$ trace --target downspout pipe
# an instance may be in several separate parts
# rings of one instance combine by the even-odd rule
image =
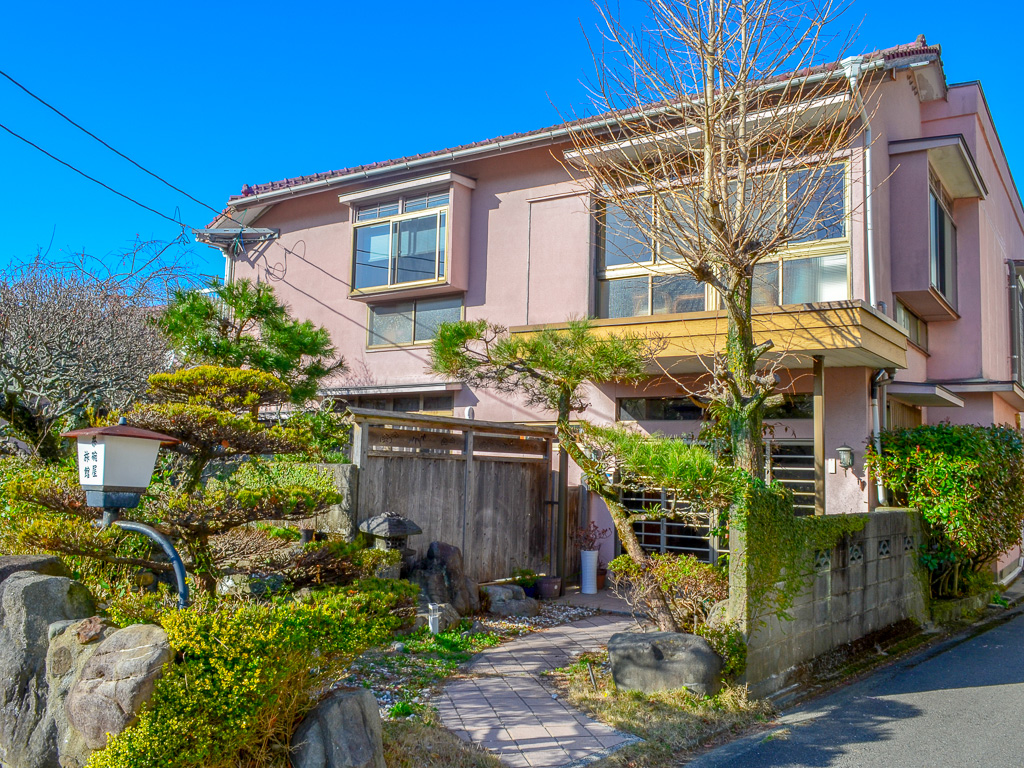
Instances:
[[[880,369],[872,376],[871,383],[870,402],[872,421],[872,435],[876,454],[881,455],[881,432],[882,428],[881,405],[881,398],[884,394],[883,390],[891,380],[889,373],[884,369]],[[879,506],[884,506],[886,502],[885,489],[880,477],[876,481],[876,498]]]
[[[878,308],[875,262],[874,241],[873,192],[872,146],[873,142],[872,130],[869,118],[860,90],[860,80],[866,69],[863,57],[857,56],[842,60],[841,64],[848,80],[852,95],[865,129],[864,134],[865,147],[864,152],[865,213],[866,217],[866,251],[868,290],[868,300],[871,308]]]

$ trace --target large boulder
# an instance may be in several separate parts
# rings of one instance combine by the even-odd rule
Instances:
[[[650,632],[646,633],[617,633],[611,636],[607,645],[613,680],[618,688],[648,693],[685,687],[695,693],[708,696],[718,693],[722,684],[722,660],[705,639],[695,635],[667,632]]]
[[[82,736],[87,747],[94,750],[105,748],[109,736],[118,734],[136,721],[143,704],[152,694],[156,681],[162,673],[164,665],[174,657],[163,628],[154,625],[140,624],[118,630],[102,641],[94,653],[85,663],[67,699],[66,709],[69,722]]]
[[[425,558],[415,565],[410,574],[409,579],[420,586],[421,592],[427,596],[428,602],[439,603],[450,603],[462,617],[479,611],[478,585],[465,574],[462,554],[459,548],[442,542],[435,542],[430,544]]]
[[[11,555],[0,557],[0,582],[3,582],[6,578],[14,573],[23,572],[32,572],[42,575],[71,577],[71,573],[59,557],[48,555]]]
[[[56,622],[87,618],[95,613],[93,601],[84,585],[65,577],[46,575],[30,570],[11,573],[0,584],[0,765],[22,768],[59,768],[57,745],[57,727],[47,708],[48,691],[46,668],[50,625]]]
[[[46,674],[48,686],[47,714],[54,722],[56,729],[56,744],[60,765],[64,768],[82,768],[92,751],[86,744],[84,738],[68,721],[66,703],[72,687],[87,662],[98,649],[103,641],[118,629],[93,617],[84,621],[61,621],[49,626],[49,647],[46,660]]]
[[[292,738],[291,768],[386,768],[383,753],[381,721],[377,701],[369,690],[336,691],[320,703],[305,717]]]
[[[487,594],[489,601],[489,613],[499,616],[535,616],[539,614],[540,606],[536,599],[527,597],[522,587],[515,585],[488,585],[480,589]]]

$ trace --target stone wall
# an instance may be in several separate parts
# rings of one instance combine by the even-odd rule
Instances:
[[[864,529],[843,540],[831,551],[815,553],[814,570],[790,611],[791,620],[780,620],[777,616],[762,617],[764,624],[754,623],[748,645],[748,664],[746,680],[755,696],[765,696],[786,686],[798,665],[869,634],[906,619],[922,622],[927,621],[927,576],[917,557],[924,534],[920,514],[901,509],[881,508],[870,515]]]

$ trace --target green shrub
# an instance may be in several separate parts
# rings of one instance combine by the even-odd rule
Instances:
[[[982,569],[1001,553],[1020,543],[1024,514],[1024,438],[1018,430],[1005,427],[938,424],[882,433],[882,456],[870,449],[867,459],[868,466],[894,494],[895,502],[919,509],[931,533],[931,543],[922,554],[922,562],[931,571],[933,596],[956,596],[968,589],[970,582],[964,580],[965,573]]]
[[[385,641],[404,621],[400,614],[411,605],[416,589],[407,583],[367,580],[351,588],[325,591],[304,602],[282,600],[275,603],[207,604],[182,611],[166,610],[159,618],[180,661],[167,667],[138,723],[110,741],[107,748],[92,755],[87,768],[287,768],[289,741],[294,730],[325,689],[341,677],[352,660],[368,647]]]
[[[706,620],[714,605],[728,597],[729,582],[726,572],[720,567],[701,562],[691,555],[653,554],[638,563],[625,553],[612,560],[607,567],[614,577],[615,589],[630,605],[636,613],[650,614],[652,600],[663,597],[676,624],[682,629],[695,629]]]

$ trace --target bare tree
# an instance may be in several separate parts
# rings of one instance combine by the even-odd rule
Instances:
[[[762,415],[777,383],[771,340],[755,341],[753,306],[779,302],[770,286],[759,283],[759,264],[793,246],[844,225],[846,214],[843,157],[862,129],[838,64],[823,55],[826,48],[842,47],[824,33],[841,9],[829,0],[640,0],[648,15],[644,28],[634,32],[606,7],[602,12],[613,54],[601,57],[592,101],[596,111],[614,113],[609,127],[590,127],[594,122],[570,123],[573,148],[566,162],[587,176],[605,234],[605,259],[622,263],[653,252],[650,269],[665,275],[680,275],[710,286],[728,322],[724,349],[706,364],[712,376],[701,394],[713,400],[713,411],[728,430],[736,464],[754,475],[762,465]]]
[[[146,391],[148,375],[168,368],[168,346],[150,318],[165,303],[170,289],[190,281],[191,271],[178,252],[168,258],[170,245],[141,241],[114,260],[99,260],[83,255],[68,261],[47,260],[41,257],[0,274],[0,443],[15,444],[49,460],[60,456],[60,442],[55,429],[64,419],[82,415],[86,408],[123,408]]]

